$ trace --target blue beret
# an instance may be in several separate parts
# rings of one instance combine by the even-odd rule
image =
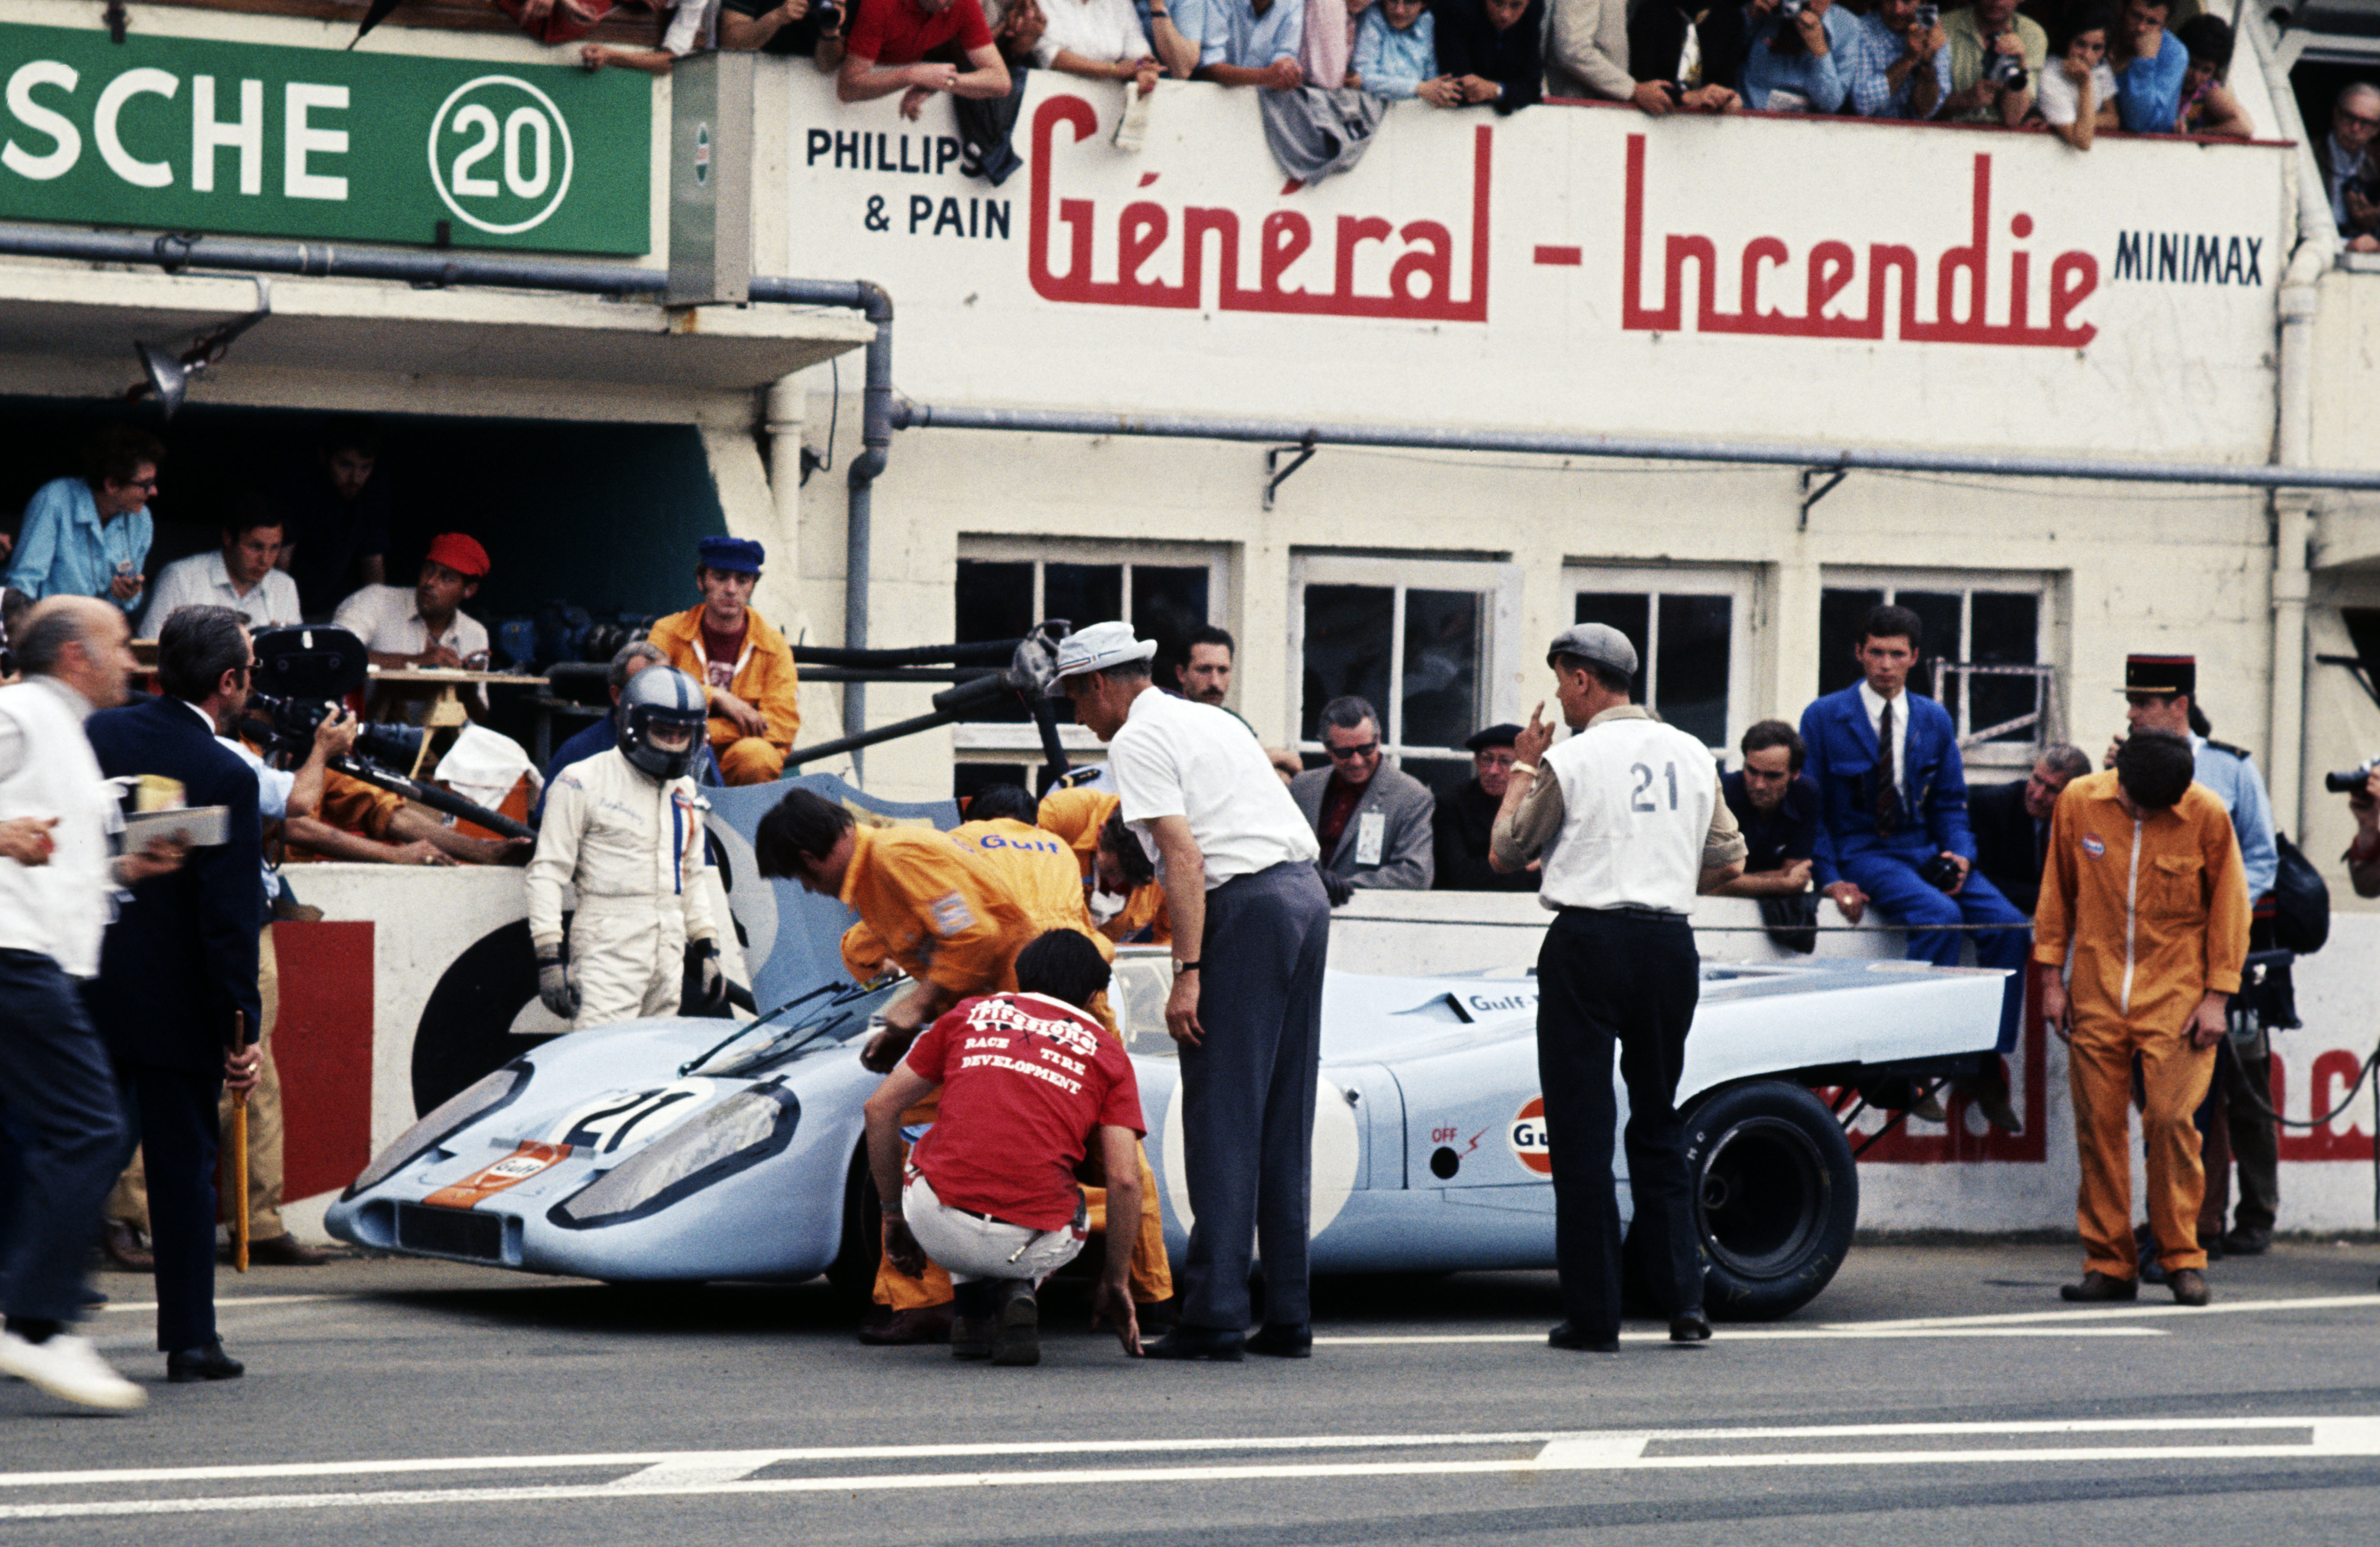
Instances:
[[[764,549],[758,541],[726,536],[705,536],[698,541],[699,563],[704,566],[722,571],[759,574],[765,558]]]

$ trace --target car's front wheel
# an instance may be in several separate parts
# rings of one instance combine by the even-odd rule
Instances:
[[[1808,1303],[1829,1283],[1851,1246],[1858,1212],[1858,1178],[1852,1155],[1835,1116],[1808,1090],[1768,1079],[1723,1089],[1701,1102],[1687,1116],[1688,1162],[1697,1227],[1707,1260],[1706,1303],[1711,1316],[1730,1320],[1766,1320],[1784,1316]]]

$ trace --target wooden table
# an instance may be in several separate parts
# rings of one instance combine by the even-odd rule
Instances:
[[[386,668],[376,665],[370,668],[366,691],[382,688],[436,688],[435,692],[408,691],[394,695],[409,699],[428,698],[430,706],[422,723],[425,734],[410,776],[420,779],[435,763],[431,749],[437,743],[440,755],[468,719],[458,688],[467,686],[510,686],[541,688],[548,685],[548,677],[459,668],[416,667]]]

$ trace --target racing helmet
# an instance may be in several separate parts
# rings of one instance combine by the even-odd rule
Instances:
[[[655,779],[665,781],[686,775],[692,767],[707,726],[707,695],[689,675],[656,662],[633,674],[623,688],[616,714],[617,746],[630,763]]]

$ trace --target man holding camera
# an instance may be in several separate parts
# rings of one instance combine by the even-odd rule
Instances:
[[[2190,742],[2167,731],[2143,728],[2118,749],[2115,770],[2077,779],[2060,798],[2052,821],[2047,868],[2035,920],[2033,958],[2046,969],[2041,1012],[2070,1047],[2071,1092],[2082,1170],[2077,1224],[2087,1254],[2083,1280],[2060,1289],[2069,1302],[2131,1301],[2136,1297],[2138,1265],[2131,1225],[2129,1116],[2134,1060],[2141,1067],[2148,1205],[2163,1270],[2177,1304],[2203,1307],[2209,1298],[2197,1228],[2204,1181],[2193,1114],[2208,1089],[2248,949],[2249,910],[2239,845],[2219,799],[2194,780]],[[2058,981],[2071,948],[2070,982]]]
[[[1950,91],[1949,55],[1936,0],[1879,0],[1876,9],[1862,19],[1848,58],[1852,110],[1864,117],[1922,120],[1936,118]]]
[[[2350,806],[2357,822],[2357,835],[2343,857],[2349,867],[2351,884],[2358,897],[2380,897],[2380,762],[2362,769],[2363,784],[2350,795]]]
[[[1922,647],[1923,622],[1908,609],[1885,604],[1868,612],[1855,651],[1864,680],[1811,703],[1801,720],[1808,776],[1821,793],[1821,822],[1813,858],[1813,878],[1850,922],[1857,924],[1869,901],[1908,931],[1908,957],[1957,967],[1962,945],[1957,925],[1994,926],[1973,935],[1978,962],[2008,970],[1998,1054],[2014,1051],[2024,989],[2025,919],[1974,867],[1975,845],[1968,822],[1966,785],[1953,722],[1939,703],[1904,690]],[[2005,1098],[2005,1071],[1996,1056],[1968,1088],[1987,1116],[2005,1128],[2014,1118]]]
[[[2034,104],[2034,83],[2047,58],[2046,32],[2036,21],[2017,12],[2017,0],[1973,0],[1973,4],[1948,13],[1941,21],[1949,47],[1950,94],[1944,103],[1942,116],[1949,121],[2018,126]]]

